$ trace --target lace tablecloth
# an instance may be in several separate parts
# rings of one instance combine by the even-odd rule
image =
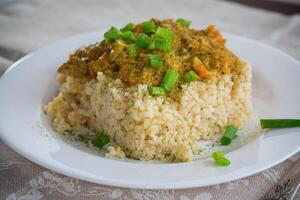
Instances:
[[[138,22],[154,16],[157,18],[182,17],[192,20],[194,27],[204,27],[209,24],[215,24],[223,31],[234,33],[252,38],[277,47],[300,60],[300,15],[284,16],[276,13],[244,7],[239,5],[220,1],[154,0],[149,1],[137,0],[128,1],[120,0],[92,0],[88,1],[70,0],[61,1],[57,0],[25,0],[21,1],[13,0],[2,0],[0,6],[0,73],[4,71],[9,65],[24,55],[38,48],[63,38],[84,32],[101,29],[114,24],[124,24],[129,21]],[[245,199],[260,199],[292,166],[299,157],[300,153],[278,165],[253,176],[228,183],[205,187],[191,189],[173,190],[147,190],[118,188],[85,182],[58,174],[45,168],[41,167],[22,157],[8,147],[0,140],[0,199],[7,199],[11,200],[22,199],[36,200],[41,199],[59,199],[63,200],[72,199],[139,199],[154,200],[158,199],[171,200],[175,199],[186,200],[203,200],[222,199],[226,200]]]

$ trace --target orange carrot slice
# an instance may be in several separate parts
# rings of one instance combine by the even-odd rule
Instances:
[[[198,57],[194,57],[193,62],[193,70],[202,78],[208,78],[209,74],[209,72],[205,67],[204,65]]]

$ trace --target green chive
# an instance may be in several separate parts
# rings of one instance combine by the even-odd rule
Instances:
[[[137,49],[135,44],[130,44],[132,45],[128,45],[126,49],[129,56],[130,57],[135,57],[137,54]]]
[[[285,128],[300,127],[300,119],[261,119],[260,122],[261,126],[263,129],[270,128]]]
[[[108,142],[109,144],[109,137],[106,135],[102,133],[98,135],[97,135],[95,139],[93,141],[92,139],[92,144],[97,147],[100,148],[101,148],[107,144]]]
[[[184,80],[187,82],[195,81],[200,80],[200,78],[195,72],[191,70],[191,71],[188,72],[184,74]]]
[[[171,51],[172,47],[172,42],[165,39],[156,38],[155,40],[154,38],[154,46],[156,49],[160,49],[165,52],[167,52]]]
[[[214,151],[216,152],[213,152],[212,156],[214,160],[216,165],[219,166],[226,166],[230,165],[231,161],[230,163],[230,160],[227,159],[223,153],[219,151]]]
[[[160,85],[163,88],[168,92],[171,91],[179,77],[179,73],[174,69],[173,68],[169,68],[164,75],[163,79]]]
[[[136,39],[136,45],[141,48],[146,48],[150,45],[152,41],[150,37],[144,33],[141,33]]]
[[[162,56],[156,55],[149,55],[149,63],[150,67],[155,68],[159,68],[163,66],[163,61],[161,57]]]
[[[222,145],[229,145],[232,141],[233,140],[236,138],[236,132],[238,131],[237,127],[236,127],[233,125],[229,125],[226,130],[223,136],[220,141]]]
[[[171,31],[167,29],[166,28],[158,27],[155,33],[155,37],[156,36],[160,38],[167,39],[165,40],[173,41],[175,37],[174,33]]]
[[[155,49],[155,42],[153,40],[148,47],[148,49],[152,49],[150,50]]]
[[[155,95],[160,96],[165,95],[166,92],[164,88],[160,87],[150,87],[148,88],[149,94],[154,96]]]
[[[115,27],[111,27],[109,30],[104,33],[104,38],[108,40],[112,40],[113,41],[119,39],[121,36],[121,32]]]
[[[143,32],[146,33],[146,34],[155,32],[156,28],[156,27],[155,23],[151,20],[150,21],[144,22],[143,27]]]
[[[181,18],[179,18],[175,21],[178,23],[182,25],[182,26],[189,27],[191,25],[191,21]]]
[[[136,37],[133,32],[129,31],[124,31],[126,32],[122,32],[122,37],[130,41],[134,42],[136,39]]]
[[[133,23],[129,22],[126,26],[121,29],[122,32],[131,31],[133,29],[134,25]]]

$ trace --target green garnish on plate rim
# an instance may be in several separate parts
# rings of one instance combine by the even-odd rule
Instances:
[[[224,153],[223,153],[219,151],[214,151],[216,152],[213,152],[212,156],[215,162],[215,165],[220,166],[227,166],[231,164],[230,160],[225,157]]]
[[[260,123],[262,129],[273,128],[285,128],[300,127],[300,119],[262,119],[261,118]]]

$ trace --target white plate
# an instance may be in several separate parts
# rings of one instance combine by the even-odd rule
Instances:
[[[45,117],[41,108],[54,96],[57,90],[56,75],[56,68],[67,59],[69,53],[82,46],[101,40],[104,32],[93,32],[68,39],[44,48],[26,56],[14,64],[0,79],[0,129],[1,137],[6,144],[25,157],[45,167],[66,175],[89,181],[110,185],[126,187],[159,189],[166,188],[186,188],[210,185],[229,181],[251,175],[270,167],[284,160],[300,150],[300,129],[296,128],[281,130],[272,130],[265,134],[258,147],[259,138],[227,154],[232,162],[231,167],[213,167],[211,159],[200,160],[187,163],[164,164],[110,160],[79,149],[65,142],[51,130],[50,122]],[[259,117],[290,118],[300,118],[300,92],[299,88],[300,82],[300,64],[293,58],[275,49],[251,40],[228,34],[224,34],[228,39],[228,48],[233,50],[236,54],[252,63],[254,77],[253,82],[254,110]]]

